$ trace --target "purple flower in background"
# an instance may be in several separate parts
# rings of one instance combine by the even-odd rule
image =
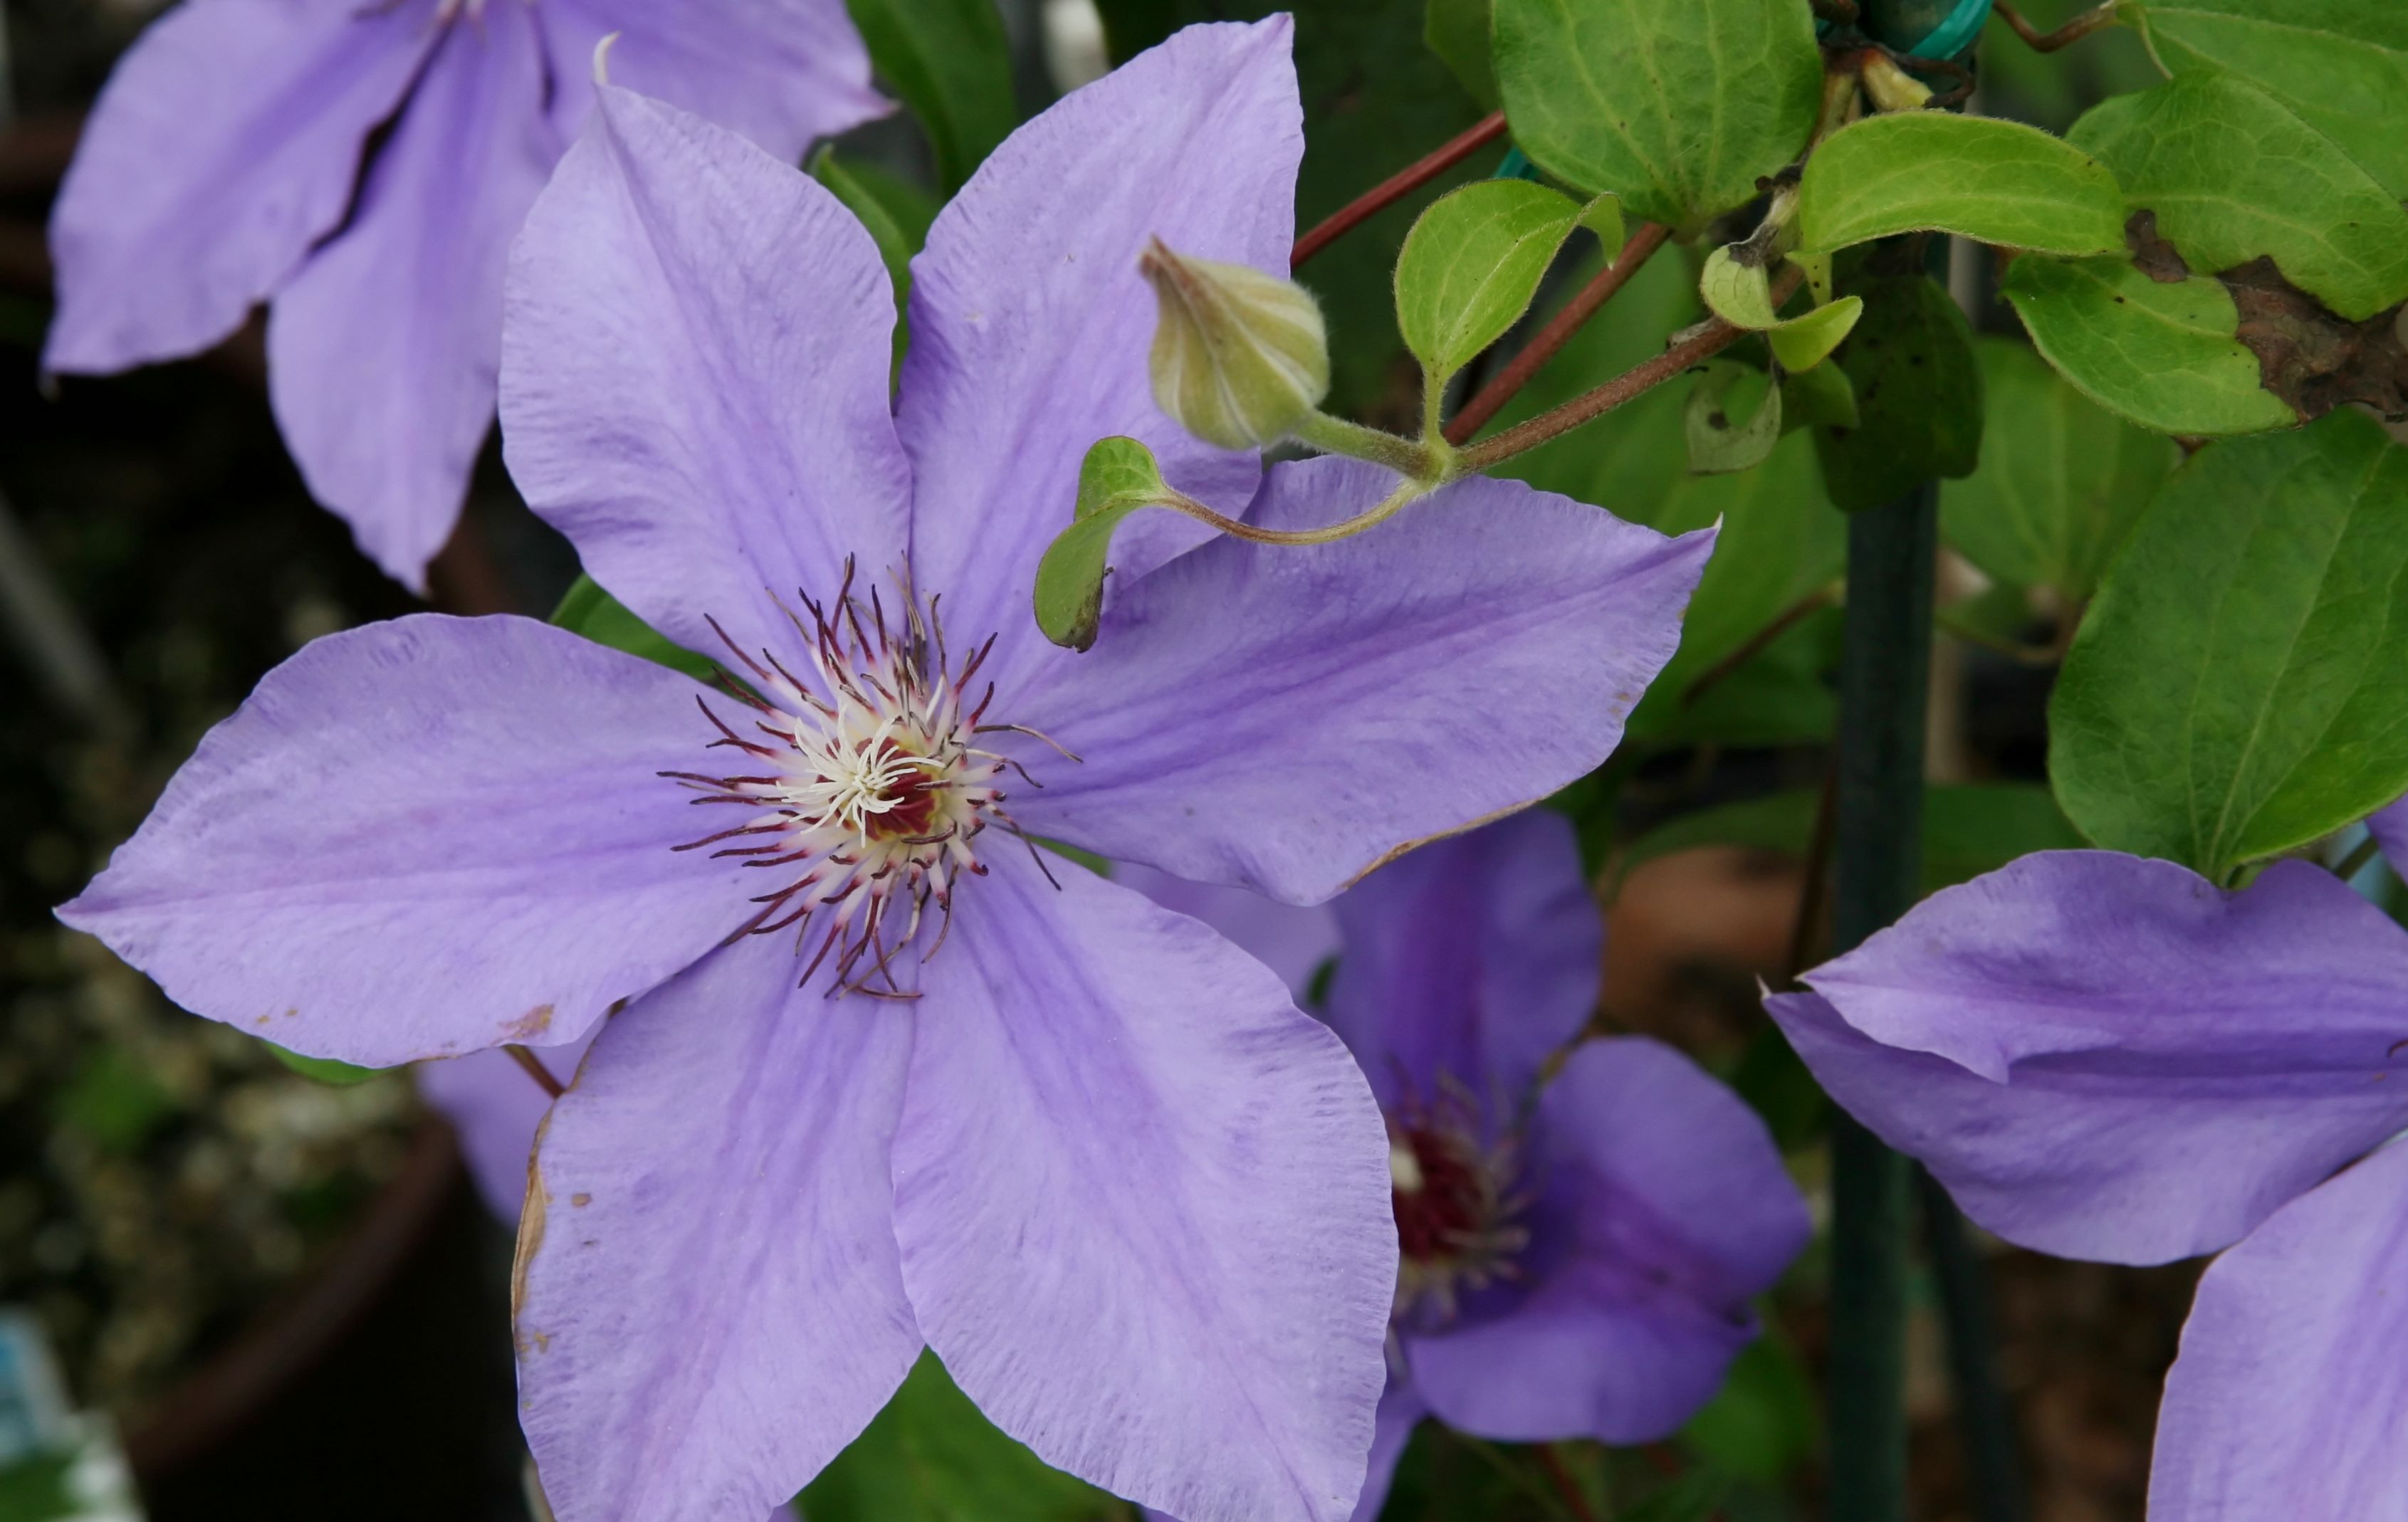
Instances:
[[[281,431],[314,496],[350,523],[363,550],[391,575],[423,591],[426,564],[450,535],[494,412],[506,252],[534,199],[591,108],[595,46],[607,33],[624,33],[612,59],[622,83],[712,116],[783,159],[885,108],[869,86],[867,51],[837,0],[187,0],[153,25],[124,56],[95,108],[51,220],[59,307],[43,356],[50,372],[106,373],[204,351],[238,327],[255,303],[272,303],[267,337],[271,398]]]
[[[1369,1077],[1386,1118],[1401,1265],[1393,1322],[1391,1384],[1381,1403],[1371,1477],[1355,1515],[1374,1517],[1405,1440],[1425,1413],[1470,1434],[1515,1443],[1585,1438],[1624,1445],[1669,1436],[1715,1392],[1731,1359],[1756,1331],[1749,1299],[1770,1286],[1811,1236],[1811,1219],[1763,1123],[1737,1097],[1668,1045],[1639,1037],[1582,1041],[1542,1085],[1547,1059],[1579,1039],[1598,1000],[1603,928],[1567,820],[1535,811],[1410,854],[1335,901],[1344,942],[1326,1012]]]
[[[2143,1265],[2222,1251],[2201,1280],[2159,1414],[2149,1503],[2152,1522],[2258,1522],[2266,1517],[2366,1518],[2408,1514],[2408,1297],[2399,1292],[2408,1256],[2408,1148],[2385,1145],[2408,1125],[2408,933],[2328,872],[2303,861],[2277,861],[2243,891],[2227,892],[2181,866],[2101,851],[2043,852],[1932,897],[1895,926],[1807,976],[1813,992],[1772,998],[1770,1009],[1826,1089],[1887,1142],[1924,1161],[1975,1221],[2013,1242],[2064,1256]],[[2374,822],[2395,865],[2408,864],[2398,808]]]
[[[1067,516],[1088,443],[1135,434],[1185,491],[1271,524],[1342,518],[1386,492],[1378,469],[1333,460],[1277,467],[1188,441],[1154,409],[1143,372],[1154,303],[1135,265],[1147,236],[1267,269],[1286,259],[1301,124],[1285,22],[1192,28],[1024,126],[940,215],[914,268],[910,352],[889,410],[891,292],[871,239],[821,186],[725,130],[610,88],[519,238],[509,295],[500,411],[513,475],[600,582],[674,640],[728,653],[758,705],[540,624],[418,616],[321,639],[275,671],[173,781],[149,822],[64,916],[154,975],[178,1002],[303,1051],[382,1066],[515,1041],[572,1042],[615,1010],[545,1124],[521,1234],[517,1322],[524,1428],[564,1522],[756,1516],[806,1483],[876,1413],[926,1343],[996,1423],[1060,1468],[1198,1521],[1344,1517],[1361,1486],[1396,1266],[1380,1114],[1340,1043],[1262,967],[1199,924],[1012,839],[1021,829],[1191,877],[1313,901],[1411,844],[1542,796],[1600,762],[1672,645],[1711,538],[1665,537],[1510,481],[1466,481],[1366,536],[1298,552],[1157,530],[1124,549],[1096,650],[1077,655],[1045,643],[1028,610],[1036,560]]]

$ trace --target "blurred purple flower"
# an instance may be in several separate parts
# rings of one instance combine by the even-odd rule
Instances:
[[[810,141],[881,113],[865,48],[838,0],[184,0],[135,43],[99,98],[50,224],[59,305],[43,357],[50,372],[106,373],[208,349],[267,301],[270,397],[286,440],[314,496],[350,523],[363,550],[393,577],[423,591],[425,566],[451,533],[494,412],[506,250],[592,104],[593,52],[605,34],[624,33],[612,60],[622,83],[710,115],[791,162]]]
[[[798,1488],[877,1412],[926,1343],[996,1423],[1060,1468],[1202,1522],[1346,1516],[1363,1476],[1395,1268],[1383,1129],[1362,1076],[1271,974],[1201,925],[1006,837],[1027,832],[1299,902],[1326,897],[1398,850],[1547,793],[1600,762],[1674,641],[1711,536],[1672,539],[1510,481],[1466,481],[1369,535],[1298,552],[1157,529],[1125,545],[1096,649],[1076,655],[1044,642],[1028,610],[1035,562],[1068,513],[1086,445],[1116,432],[1145,438],[1183,490],[1273,524],[1340,518],[1386,492],[1382,472],[1346,461],[1261,467],[1186,439],[1153,408],[1143,370],[1154,304],[1135,266],[1147,236],[1270,270],[1286,260],[1301,122],[1285,22],[1192,28],[1022,127],[941,214],[915,267],[910,352],[889,410],[891,292],[871,239],[822,187],[725,130],[610,88],[515,246],[500,404],[513,475],[600,582],[673,640],[726,653],[764,701],[758,711],[675,672],[527,620],[414,617],[321,639],[275,671],[173,781],[146,826],[64,915],[152,974],[177,1001],[305,1052],[381,1066],[510,1042],[573,1042],[616,1009],[545,1122],[521,1232],[517,1322],[524,1428],[565,1522],[756,1515]]]
[[[2144,1265],[2221,1251],[2201,1280],[2159,1414],[2148,1514],[2155,1522],[2394,1516],[2408,1505],[2408,1297],[2397,1292],[2408,1248],[2408,1148],[2385,1145],[2408,1127],[2408,934],[2328,871],[2303,861],[2276,861],[2244,890],[2229,893],[2179,865],[2102,851],[2043,852],[1931,898],[1890,929],[1807,976],[1813,992],[1771,998],[1770,1010],[1827,1090],[1891,1144],[1923,1160],[1973,1219],[2010,1241],[2063,1256]],[[2397,807],[2373,822],[2398,867],[2407,820]]]
[[[1809,1240],[1812,1221],[1763,1123],[1739,1098],[1673,1049],[1643,1037],[1579,1041],[1598,999],[1603,929],[1567,820],[1534,811],[1422,850],[1378,872],[1336,901],[1344,947],[1327,998],[1327,1017],[1368,1074],[1386,1119],[1401,1265],[1392,1330],[1392,1382],[1381,1403],[1371,1477],[1355,1515],[1374,1517],[1411,1429],[1426,1412],[1469,1434],[1516,1443],[1584,1438],[1623,1445],[1669,1436],[1715,1392],[1731,1359],[1756,1332],[1749,1298],[1769,1288]],[[1548,1058],[1570,1047],[1558,1071],[1541,1083]]]

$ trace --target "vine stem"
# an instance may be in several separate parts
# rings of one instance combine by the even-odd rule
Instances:
[[[1148,505],[1170,509],[1204,523],[1225,534],[1253,543],[1291,547],[1318,545],[1350,538],[1382,523],[1429,490],[1428,484],[1410,479],[1403,481],[1381,502],[1361,513],[1331,524],[1304,530],[1268,530],[1227,517],[1180,493],[1149,501]]]
[[[1718,317],[1704,323],[1662,353],[1561,406],[1463,450],[1458,458],[1461,474],[1485,469],[1548,441],[1628,402],[1721,352],[1750,332]],[[1785,269],[1771,292],[1775,310],[1794,294],[1803,276],[1794,266]]]
[[[1670,236],[1668,226],[1647,222],[1633,234],[1612,261],[1583,288],[1499,373],[1484,385],[1447,425],[1443,437],[1458,446],[1472,436],[1514,396],[1606,303],[1621,291]]]
[[[2381,840],[2371,834],[2362,840],[2340,862],[2329,869],[2344,883],[2354,880],[2363,869],[2376,857],[2381,846]]]
[[[521,1044],[508,1044],[503,1048],[550,1097],[556,1099],[565,1093],[565,1087],[530,1049]]]
[[[2036,51],[2045,53],[2057,50],[2114,22],[2121,0],[2108,0],[2050,32],[2041,33],[2006,0],[1993,0],[1993,10],[2003,19],[2024,42]]]
[[[1358,196],[1297,239],[1291,253],[1292,271],[1352,229],[1504,135],[1508,128],[1503,112],[1491,114],[1428,154]]]

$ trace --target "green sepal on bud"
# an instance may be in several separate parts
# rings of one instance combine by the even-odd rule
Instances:
[[[1149,362],[1154,395],[1165,413],[1197,437],[1226,449],[1253,449],[1283,438],[1316,409],[1328,391],[1330,376],[1325,324],[1314,298],[1299,285],[1244,266],[1191,258],[1176,253],[1156,237],[1140,257],[1139,267],[1156,292],[1160,315]]]

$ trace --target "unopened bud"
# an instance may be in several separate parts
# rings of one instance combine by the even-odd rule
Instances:
[[[1329,388],[1329,368],[1324,322],[1312,296],[1297,283],[1241,266],[1183,257],[1154,238],[1139,263],[1158,295],[1159,319],[1149,362],[1154,395],[1164,411],[1190,432],[1226,449],[1256,448],[1283,437],[1316,408]]]
[[[1919,110],[1926,108],[1934,93],[1879,51],[1867,50],[1860,71],[1863,87],[1878,111]]]

